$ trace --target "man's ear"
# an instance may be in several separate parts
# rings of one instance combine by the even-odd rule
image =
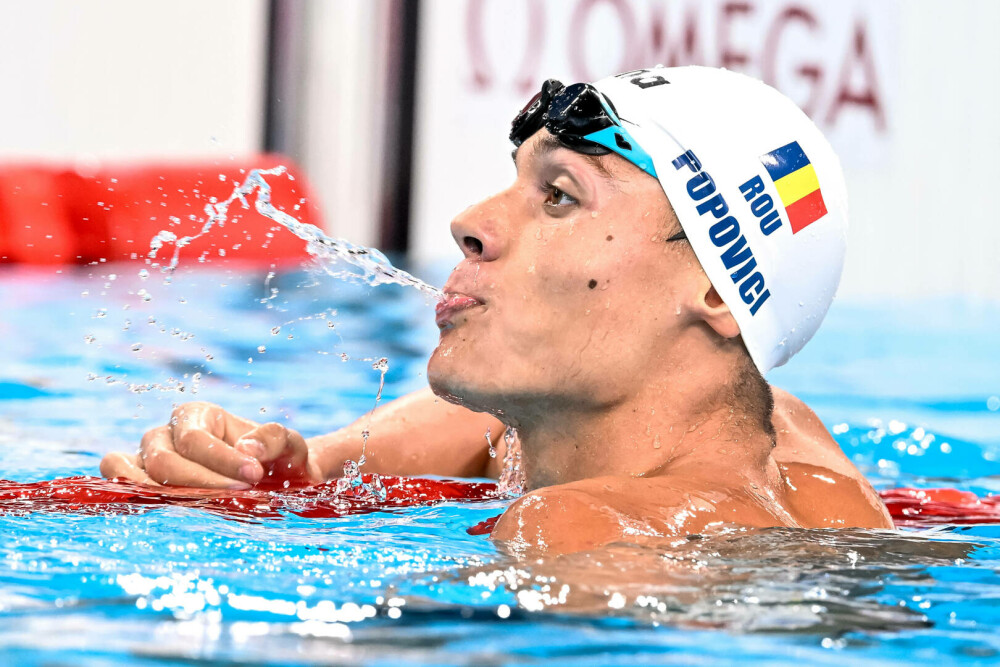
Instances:
[[[696,301],[692,309],[694,313],[701,317],[714,331],[724,338],[730,339],[740,335],[739,327],[729,308],[724,302],[714,287],[705,276],[704,286],[699,286]]]

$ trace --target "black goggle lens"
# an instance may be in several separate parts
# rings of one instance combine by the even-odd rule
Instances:
[[[564,87],[558,80],[550,79],[543,84],[540,92],[534,96],[513,121],[510,139],[515,146],[519,146],[544,126],[566,146],[583,153],[600,155],[610,152],[607,148],[587,140],[585,136],[615,124],[614,120],[608,115],[598,91],[589,84],[579,83]]]
[[[519,146],[543,126],[548,117],[547,112],[554,96],[564,89],[563,84],[556,79],[549,79],[543,83],[541,89],[525,106],[513,121],[509,138],[515,146]]]
[[[555,134],[567,134],[582,137],[610,126],[614,123],[607,114],[595,89],[587,84],[575,84],[566,88],[553,98],[548,110],[549,120],[545,125]]]

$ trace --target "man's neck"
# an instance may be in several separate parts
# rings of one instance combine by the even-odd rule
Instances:
[[[517,425],[527,489],[532,489],[601,476],[653,476],[672,470],[698,470],[707,465],[713,479],[722,482],[729,476],[745,477],[748,472],[765,469],[773,444],[773,437],[763,426],[759,415],[749,414],[742,406],[733,405],[732,392],[725,387],[686,387],[682,393],[667,384],[663,386],[648,385],[629,399],[601,409],[555,406],[521,420]]]

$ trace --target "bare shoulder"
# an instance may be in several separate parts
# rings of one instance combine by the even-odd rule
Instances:
[[[893,524],[884,504],[870,483],[844,453],[815,413],[802,401],[784,390],[772,387],[775,403],[772,419],[776,434],[776,445],[772,454],[786,481],[789,490],[786,496],[791,509],[807,526],[824,527],[860,526],[864,527],[891,528]]]
[[[806,463],[812,465],[826,466],[843,474],[857,473],[856,469],[843,453],[841,449],[814,411],[798,398],[786,391],[772,386],[772,391],[774,398],[774,409],[772,419],[776,434],[776,445],[773,456],[780,463]]]
[[[705,523],[697,520],[703,512],[707,517],[715,512],[715,503],[711,493],[700,493],[692,489],[684,489],[661,478],[642,479],[632,478],[602,477],[539,489],[526,495],[510,506],[497,523],[491,535],[494,539],[511,543],[514,547],[535,545],[549,552],[567,553],[593,548],[621,540],[636,541],[671,534],[697,532]]]
[[[660,476],[648,478],[616,477],[593,478],[533,491],[512,504],[496,524],[491,537],[517,548],[537,547],[549,553],[567,553],[594,548],[614,542],[655,543],[662,538],[701,532],[726,525],[772,526],[785,524],[785,513],[761,496],[677,476]]]
[[[594,547],[611,542],[621,536],[621,529],[614,509],[607,504],[607,500],[593,493],[586,484],[574,483],[540,489],[527,494],[511,505],[497,523],[492,533],[493,539],[508,542],[516,548],[532,545],[548,550],[566,553]]]
[[[835,448],[836,444],[815,412],[804,402],[790,393],[772,385],[771,388],[774,400],[773,420],[776,429],[780,427],[795,431],[798,435],[813,437],[824,441]]]

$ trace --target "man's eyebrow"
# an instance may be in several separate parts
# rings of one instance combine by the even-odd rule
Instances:
[[[574,150],[562,144],[555,136],[546,136],[533,146],[530,157],[537,158],[559,149]],[[589,163],[607,180],[614,181],[615,177],[612,175],[598,155],[590,155],[573,151],[584,159]],[[517,164],[517,157],[520,147],[513,149],[511,156],[512,160]]]

